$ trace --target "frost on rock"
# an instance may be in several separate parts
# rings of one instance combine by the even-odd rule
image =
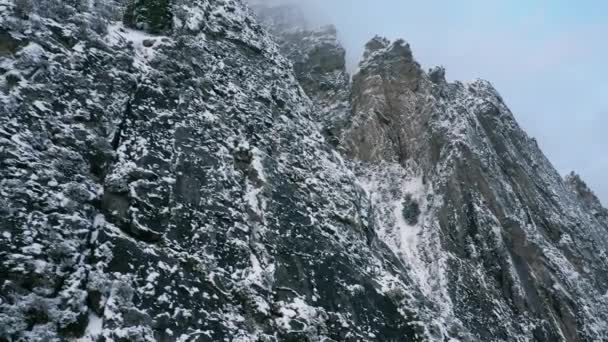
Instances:
[[[427,75],[414,59],[408,44],[403,41],[392,42],[376,36],[369,44],[352,84],[352,121],[343,132],[341,142],[346,154],[364,163],[356,163],[360,180],[374,205],[375,229],[380,237],[411,269],[407,272],[428,300],[435,303],[439,318],[437,339],[471,336],[482,339],[553,340],[605,340],[608,326],[600,322],[607,314],[602,298],[608,284],[605,276],[607,240],[606,221],[601,219],[603,208],[589,190],[571,175],[565,183],[536,145],[521,129],[500,96],[488,82],[479,80],[467,84],[446,82],[444,69],[432,69]],[[417,223],[408,221],[403,203],[416,203],[421,213]],[[423,185],[413,187],[417,176]],[[588,253],[597,248],[598,253]]]
[[[0,275],[0,340],[111,340],[115,341],[268,340],[360,340],[375,336],[422,336],[413,313],[402,306],[401,297],[392,297],[380,291],[382,278],[396,279],[402,288],[408,280],[401,277],[386,248],[370,245],[372,234],[366,204],[345,161],[327,145],[313,117],[312,105],[294,76],[292,66],[240,1],[170,1],[171,19],[158,28],[150,9],[137,12],[133,23],[130,19],[132,6],[161,4],[154,1],[108,1],[68,3],[45,0],[36,1],[27,19],[14,14],[13,3],[2,3],[2,35],[10,37],[9,53],[0,54],[0,193]]]
[[[0,1],[0,341],[342,341],[605,340],[608,333],[607,226],[597,202],[573,179],[564,182],[536,146],[522,131],[496,91],[487,82],[447,83],[441,70],[422,72],[406,42],[374,38],[351,84],[345,71],[344,53],[334,28],[271,28],[271,37],[241,0]],[[268,8],[271,22],[286,24]]]
[[[308,96],[313,100],[314,110],[313,109],[314,120],[320,124],[320,129],[329,142],[334,146],[339,143],[339,135],[349,119],[350,106],[349,99],[349,90],[350,78],[346,69],[346,51],[338,39],[337,29],[332,25],[328,25],[317,27],[311,25],[306,19],[306,15],[296,6],[279,3],[250,1],[255,12],[260,21],[272,34],[279,45],[281,53],[292,62],[295,75],[300,85]]]

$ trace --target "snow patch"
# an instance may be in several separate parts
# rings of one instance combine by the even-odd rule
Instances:
[[[415,286],[427,299],[436,304],[438,312],[433,315],[434,324],[442,330],[443,336],[448,336],[449,322],[454,319],[453,306],[448,292],[446,271],[447,253],[443,251],[438,233],[440,231],[433,209],[442,201],[441,196],[435,194],[430,184],[425,184],[420,172],[414,167],[407,169],[400,165],[386,163],[373,167],[361,164],[361,173],[358,177],[359,184],[368,196],[374,211],[376,235],[404,262],[408,269],[408,274]],[[399,279],[390,274],[383,274],[378,280],[381,287],[381,292],[389,294],[399,290]],[[415,224],[408,223],[404,215],[404,200],[407,196],[416,203],[420,210]]]
[[[121,23],[116,23],[108,26],[108,33],[106,37],[106,42],[112,46],[122,45],[130,43],[132,44],[135,52],[134,66],[142,71],[146,71],[150,69],[149,64],[154,58],[158,47],[166,37],[164,36],[157,36],[148,34],[142,31],[127,28]]]
[[[94,312],[89,312],[88,319],[88,324],[86,328],[84,336],[78,339],[77,342],[93,342],[97,341],[99,336],[101,336],[103,329],[103,319],[95,314]]]

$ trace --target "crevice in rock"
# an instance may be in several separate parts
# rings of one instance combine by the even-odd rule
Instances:
[[[123,21],[126,27],[142,30],[152,34],[160,34],[168,32],[172,29],[173,21],[173,14],[171,10],[171,2],[168,0],[131,0],[126,8]]]
[[[119,124],[112,140],[112,148],[116,151],[119,147],[122,140],[122,136],[127,124],[128,119],[133,116],[132,105],[132,98],[129,98],[126,104],[121,121]]]
[[[139,241],[150,243],[159,243],[162,239],[163,233],[154,231],[138,223],[132,216],[130,212],[132,205],[128,193],[120,193],[109,191],[107,188],[104,193],[101,205],[103,210],[108,216],[111,222],[120,228],[127,235]]]
[[[120,145],[124,139],[124,132],[126,129],[130,119],[134,119],[133,107],[133,103],[138,93],[141,80],[139,77],[134,83],[130,92],[128,94],[128,98],[125,104],[125,108],[120,119],[121,119],[112,138],[111,143],[112,148],[115,152],[120,146]]]
[[[14,38],[7,30],[0,28],[0,57],[5,56],[9,56],[15,54],[18,50],[22,46],[26,44],[22,41]]]

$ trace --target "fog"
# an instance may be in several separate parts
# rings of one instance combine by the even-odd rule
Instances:
[[[309,0],[298,2],[313,25],[332,23],[338,27],[341,40],[347,49],[349,69],[353,70],[359,59],[365,42],[377,34],[393,39],[402,37],[410,43],[418,61],[426,68],[436,65],[446,66],[448,79],[468,81],[479,77],[491,81],[504,97],[520,123],[529,134],[538,140],[543,150],[562,174],[575,170],[608,205],[608,127],[608,44],[604,44],[608,31],[608,22],[604,16],[608,8],[608,2],[588,0],[574,2],[563,0],[466,0],[455,2],[435,0],[421,1],[393,0]]]

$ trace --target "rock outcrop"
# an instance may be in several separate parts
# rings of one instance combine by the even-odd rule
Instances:
[[[380,214],[376,227],[394,227],[380,234],[407,265],[418,265],[409,273],[431,301],[435,302],[447,327],[463,327],[469,339],[498,340],[580,341],[606,339],[606,333],[607,245],[606,222],[595,217],[594,210],[572,192],[539,149],[535,141],[523,132],[497,92],[487,81],[475,81],[469,84],[445,82],[445,70],[437,68],[424,72],[413,58],[409,46],[403,41],[390,42],[375,37],[369,44],[358,73],[354,77],[352,95],[353,114],[350,126],[342,133],[346,152],[352,159],[364,161],[361,171],[376,208],[383,208],[394,204],[396,213],[407,208],[402,199],[411,192],[423,207],[418,224],[404,224]],[[397,174],[386,173],[388,166],[378,168],[378,162],[392,164],[403,173],[401,185]],[[385,192],[402,194],[387,199],[375,194]],[[443,333],[436,338],[446,338]]]
[[[421,291],[435,313],[432,317],[420,316],[428,320],[425,328],[430,339],[575,341],[606,339],[607,262],[608,226],[601,213],[605,211],[594,196],[570,178],[565,183],[531,138],[520,128],[499,94],[489,82],[478,80],[468,84],[447,82],[444,68],[437,67],[425,72],[414,58],[410,46],[403,40],[392,41],[376,36],[367,45],[361,62],[350,87],[350,112],[346,126],[339,131],[338,148],[348,158],[371,202],[376,234],[404,264],[415,287]]]
[[[314,120],[320,124],[321,130],[328,141],[336,147],[339,143],[340,133],[348,123],[350,116],[350,78],[346,66],[346,51],[339,41],[336,28],[332,25],[316,27],[308,22],[304,13],[297,6],[282,4],[273,6],[264,3],[260,3],[253,6],[258,18],[272,34],[278,44],[282,54],[292,62],[295,76],[305,92],[313,101],[314,107]]]
[[[582,203],[592,214],[592,215],[601,220],[603,220],[608,224],[608,210],[602,204],[599,199],[596,195],[588,186],[577,173],[572,172],[566,176],[565,179],[566,184],[574,191],[578,198]]]
[[[268,6],[256,15],[267,25],[265,30],[241,0],[138,0],[56,1],[0,0],[0,341],[488,341],[600,341],[608,338],[608,222],[600,214],[606,211],[575,176],[563,181],[532,139],[525,134],[489,82],[447,83],[444,68],[422,71],[407,42],[373,38],[351,83],[334,27],[303,28],[295,8]]]
[[[294,76],[292,67],[239,0],[171,1],[172,28],[157,30],[151,25],[124,26],[125,10],[142,14],[137,5],[148,6],[151,2],[97,2],[97,6],[42,0],[34,3],[27,20],[15,15],[17,3],[0,3],[1,26],[14,43],[1,57],[0,156],[0,340],[49,341],[74,339],[126,341],[317,340],[415,339],[423,334],[415,314],[402,304],[407,279],[398,260],[382,242],[375,239],[368,202],[344,160],[325,142],[314,119],[313,107]]]

